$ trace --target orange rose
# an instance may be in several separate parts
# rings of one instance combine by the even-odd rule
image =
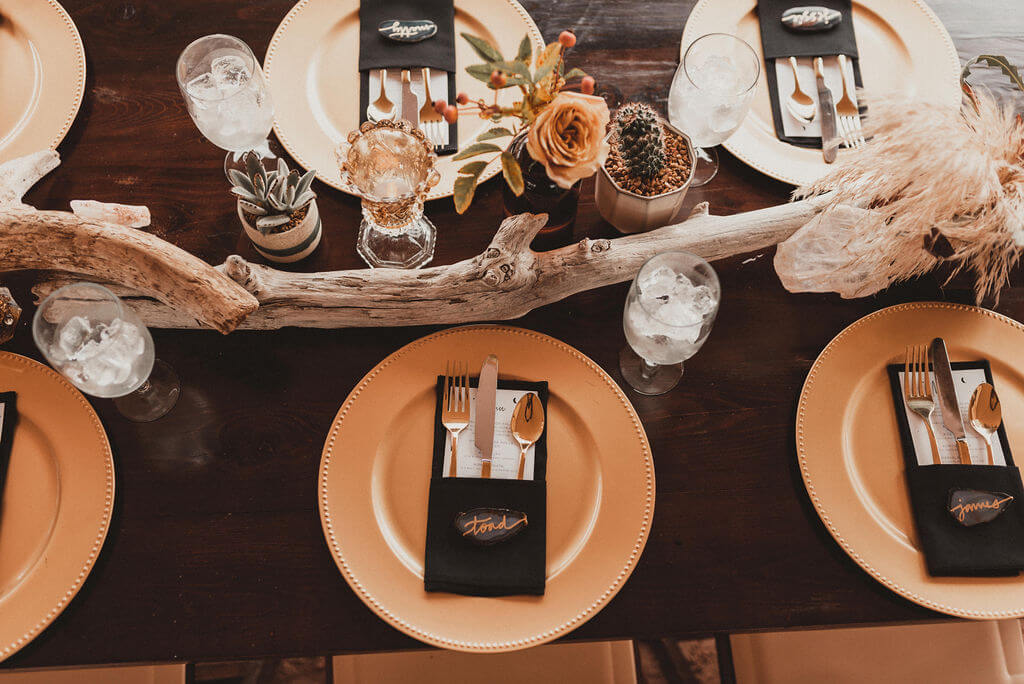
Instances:
[[[606,158],[610,146],[605,142],[606,128],[609,121],[609,112],[605,101],[600,97],[572,92],[560,92],[542,111],[529,127],[526,147],[531,157],[545,166],[548,177],[561,187],[567,189],[580,179],[593,175]]]

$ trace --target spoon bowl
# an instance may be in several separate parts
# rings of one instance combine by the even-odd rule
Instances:
[[[985,438],[988,456],[988,465],[994,465],[991,441],[1002,422],[1001,404],[993,386],[988,382],[979,384],[972,395],[969,407],[969,416],[971,424],[975,431]]]
[[[510,427],[512,435],[520,445],[521,451],[517,479],[522,480],[524,476],[526,452],[540,437],[544,429],[545,420],[543,404],[537,394],[531,392],[522,396],[517,403],[512,415]]]
[[[794,85],[794,90],[786,101],[787,111],[798,121],[805,126],[811,123],[814,119],[817,111],[817,107],[814,100],[806,93],[802,90],[800,84],[796,58],[791,56],[789,62],[793,73]]]

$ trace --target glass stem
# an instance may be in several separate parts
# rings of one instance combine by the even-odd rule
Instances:
[[[657,366],[648,362],[648,361],[641,356],[641,377],[645,380],[650,380],[653,376],[653,374],[657,368]]]
[[[153,387],[149,379],[148,378],[135,390],[135,394],[142,396],[147,394],[152,391]]]

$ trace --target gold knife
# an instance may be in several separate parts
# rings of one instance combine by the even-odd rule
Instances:
[[[481,478],[490,478],[495,421],[496,397],[498,373],[498,356],[491,354],[485,360],[480,372],[476,397],[476,410],[474,430],[475,444],[480,453],[482,461]]]
[[[402,70],[401,75],[402,85],[401,108],[402,118],[408,120],[415,128],[419,128],[419,107],[418,98],[412,90],[411,83],[411,76],[409,70]]]

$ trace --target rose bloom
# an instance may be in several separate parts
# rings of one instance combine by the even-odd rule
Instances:
[[[562,188],[568,189],[578,180],[593,175],[606,158],[609,148],[605,140],[606,128],[609,121],[609,111],[603,98],[574,92],[561,92],[542,111],[529,127],[526,147],[531,157],[545,166],[548,177]]]

